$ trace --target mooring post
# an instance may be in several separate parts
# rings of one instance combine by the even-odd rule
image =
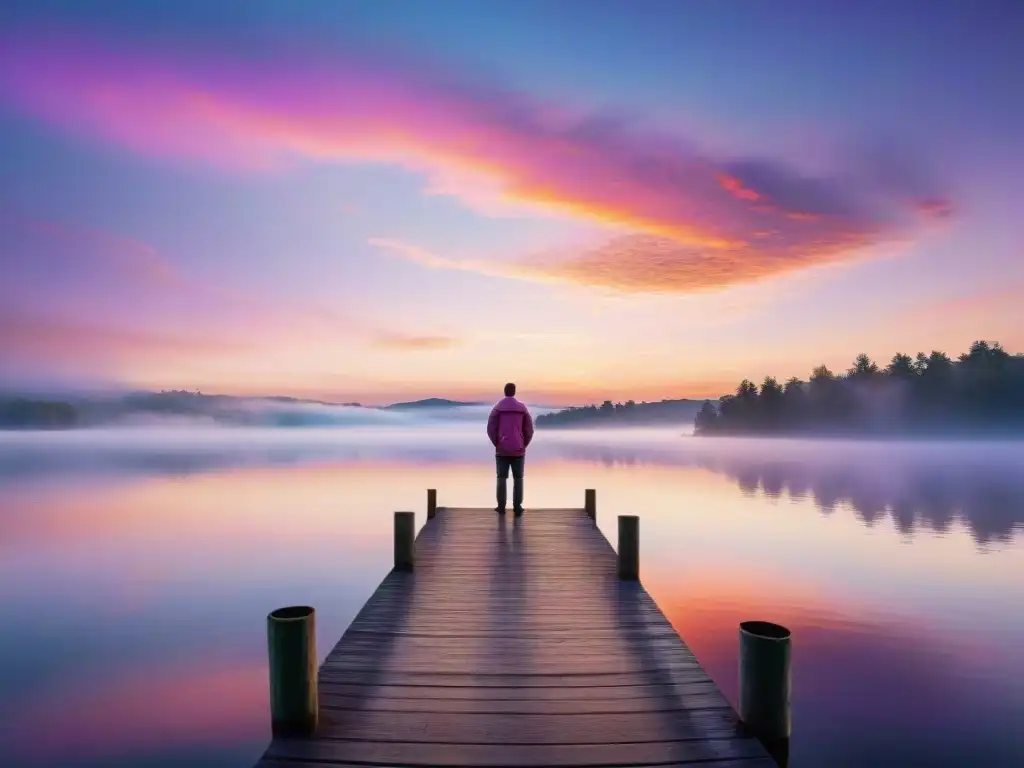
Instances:
[[[634,515],[619,515],[618,520],[618,578],[625,580],[638,580],[639,576],[639,517]]]
[[[427,489],[427,519],[429,520],[434,518],[436,514],[437,500],[437,493],[436,489]]]
[[[413,570],[414,564],[415,530],[415,512],[397,511],[394,515],[394,570],[409,571]]]
[[[585,509],[588,516],[591,519],[596,522],[596,489],[585,489]]]
[[[784,626],[764,621],[748,621],[740,623],[739,674],[740,689],[739,702],[739,716],[749,731],[763,742],[770,751],[787,751],[791,730],[790,698],[791,694],[791,631]]]
[[[268,638],[270,696],[272,731],[274,736],[307,736],[315,733],[318,722],[317,663],[314,608],[306,606],[293,606],[279,609],[269,614],[267,622]]]

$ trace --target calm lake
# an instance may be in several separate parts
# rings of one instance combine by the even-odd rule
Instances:
[[[0,761],[6,766],[250,766],[269,739],[265,615],[282,604],[312,604],[318,611],[320,655],[326,654],[390,567],[392,511],[411,508],[423,524],[426,487],[437,487],[441,505],[493,504],[493,458],[479,422],[457,421],[402,425],[308,428],[143,427],[58,433],[0,433]],[[641,576],[649,591],[733,703],[737,694],[737,623],[748,618],[786,623],[794,632],[794,733],[790,766],[1022,766],[1024,756],[1024,443],[902,443],[692,438],[672,429],[613,432],[539,432],[527,462],[526,505],[582,506],[585,486],[598,489],[598,523],[613,543],[617,513],[641,515]]]

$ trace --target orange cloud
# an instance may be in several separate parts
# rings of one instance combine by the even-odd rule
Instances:
[[[622,235],[595,246],[542,253],[511,261],[454,260],[441,257],[421,247],[392,239],[373,238],[369,242],[396,255],[431,268],[461,270],[492,276],[543,282],[573,284],[628,293],[690,293],[723,288],[776,276],[802,269],[864,257],[858,250],[873,245],[869,236],[853,231],[845,232],[824,230],[812,249],[787,242],[778,232],[762,231],[757,245],[747,244],[727,249],[703,248],[690,246],[669,238],[640,234]]]
[[[449,348],[459,344],[460,340],[454,337],[439,335],[409,335],[393,333],[379,335],[376,342],[381,346],[389,348],[408,350],[433,350]]]
[[[148,154],[256,170],[272,169],[300,160],[395,164],[428,175],[427,190],[459,196],[475,204],[481,189],[513,203],[633,231],[640,239],[614,242],[584,261],[618,286],[668,285],[672,291],[699,285],[744,279],[743,261],[751,261],[750,276],[828,261],[893,235],[914,208],[904,199],[843,177],[808,178],[789,164],[769,160],[714,157],[679,137],[640,132],[615,116],[572,114],[521,94],[443,73],[422,62],[368,56],[344,49],[329,58],[286,51],[248,60],[202,49],[176,50],[157,43],[142,49],[70,32],[24,32],[6,37],[0,68],[0,95],[35,117]],[[516,267],[537,274],[584,276],[571,259],[567,266],[537,270],[530,263]],[[611,252],[628,253],[633,266],[610,267],[607,256]],[[658,237],[676,243],[679,255],[668,256],[670,245],[652,247]],[[679,261],[685,262],[685,279],[679,279]],[[694,275],[706,263],[708,276]]]
[[[584,285],[628,292],[661,293],[688,293],[721,288],[763,279],[810,267],[839,262],[862,256],[857,250],[872,244],[866,235],[851,231],[834,233],[815,241],[813,248],[784,242],[772,242],[773,236],[763,237],[757,246],[745,245],[727,249],[706,249],[689,246],[670,239],[645,235],[628,235],[615,238],[602,245],[557,259],[533,258],[528,261],[530,267],[545,275]]]

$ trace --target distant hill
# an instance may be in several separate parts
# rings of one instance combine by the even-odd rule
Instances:
[[[426,399],[408,402],[401,402],[382,407],[383,410],[412,410],[424,408],[449,408],[481,405],[481,403],[475,402],[467,402],[457,401],[440,398],[428,398]]]
[[[99,395],[38,396],[0,393],[0,430],[64,429],[105,425],[151,423],[157,419],[178,418],[197,419],[228,426],[262,426],[281,427],[346,425],[379,423],[382,411],[422,413],[450,411],[453,417],[458,407],[480,405],[476,403],[433,398],[382,406],[365,406],[355,402],[340,403],[283,396],[242,397],[204,393],[186,390],[165,390],[160,392],[144,391]],[[469,417],[473,412],[458,415]]]
[[[637,403],[631,400],[624,403],[613,403],[607,400],[599,406],[595,405],[568,408],[551,413],[537,416],[535,422],[538,428],[575,428],[611,426],[672,426],[692,423],[704,402],[703,400],[677,399]]]
[[[280,396],[260,397],[238,397],[226,395],[209,395],[187,390],[166,390],[159,392],[142,391],[97,396],[71,395],[61,398],[0,394],[0,429],[62,429],[128,423],[164,418],[197,418],[224,425],[241,426],[307,426],[330,425],[344,419],[349,422],[360,417],[352,415],[351,410],[363,408],[357,403],[337,403]],[[284,410],[270,406],[282,406]]]

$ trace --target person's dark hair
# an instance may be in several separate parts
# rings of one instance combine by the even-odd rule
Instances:
[[[504,395],[507,397],[514,397],[516,393],[516,385],[513,383],[507,383],[504,387]]]

